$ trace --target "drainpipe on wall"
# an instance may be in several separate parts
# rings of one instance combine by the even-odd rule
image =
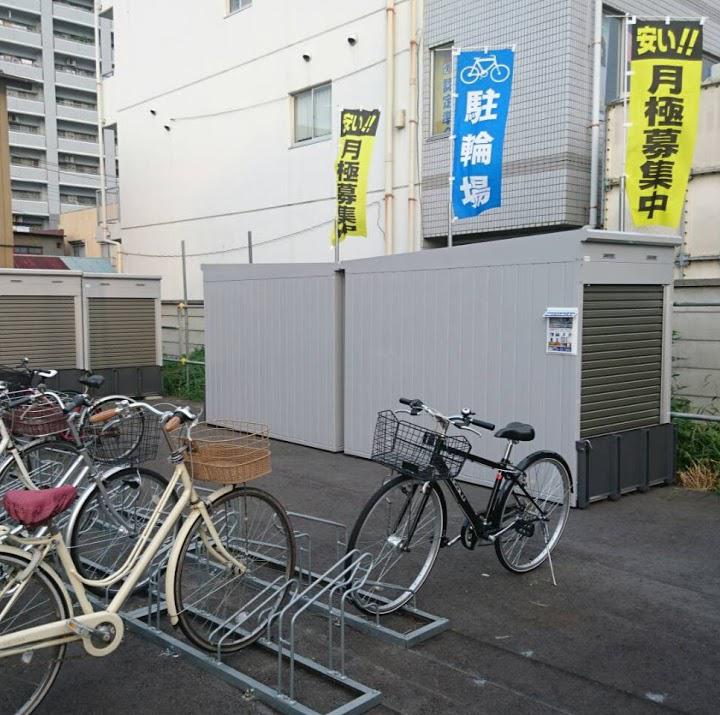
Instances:
[[[109,237],[107,218],[106,173],[105,158],[103,93],[101,63],[100,32],[100,0],[96,0],[94,4],[94,26],[96,77],[96,87],[98,111],[98,131],[101,207],[101,232],[103,241],[107,241]]]
[[[416,193],[417,169],[418,114],[417,106],[418,102],[418,50],[417,27],[417,0],[410,0],[409,85],[408,127],[409,131],[408,140],[409,144],[408,157],[408,215],[407,220],[408,232],[407,247],[410,252],[418,249],[415,232],[417,202]]]
[[[593,80],[592,103],[591,138],[591,151],[589,217],[588,222],[590,227],[595,229],[598,225],[599,203],[599,193],[598,189],[599,175],[600,108],[601,102],[602,42],[603,5],[602,0],[595,0],[593,52]]]
[[[392,254],[394,249],[393,222],[393,210],[394,194],[393,190],[394,176],[394,156],[393,152],[394,136],[394,105],[395,83],[395,4],[394,0],[387,0],[386,9],[386,50],[387,54],[386,69],[386,86],[385,109],[386,116],[385,153],[385,191],[384,195],[385,209],[385,255]]]

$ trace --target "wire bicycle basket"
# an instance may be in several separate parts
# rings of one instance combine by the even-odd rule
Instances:
[[[87,424],[82,429],[81,438],[91,458],[96,462],[106,464],[120,463],[139,464],[157,459],[161,437],[162,427],[158,418],[141,407],[130,405],[119,410],[117,414],[106,421],[95,424]]]
[[[10,432],[16,436],[27,437],[45,437],[62,433],[67,431],[68,427],[67,417],[63,411],[63,406],[60,400],[54,396],[39,394],[32,402],[8,409],[3,418]],[[10,400],[32,394],[32,390],[21,390],[5,396]]]
[[[184,455],[185,465],[194,480],[228,484],[240,484],[263,476],[271,472],[271,454],[269,440],[269,430],[267,425],[246,421],[233,421],[217,420],[218,424],[200,423],[192,429],[190,438],[181,438],[187,449]]]
[[[8,366],[0,365],[0,383],[4,383],[8,391],[15,392],[32,387],[33,375],[32,371],[22,368],[16,368]]]
[[[471,449],[470,442],[463,436],[448,436],[441,433],[398,418],[390,409],[378,413],[375,429],[371,459],[403,475],[421,479],[425,481],[454,478],[458,476]]]

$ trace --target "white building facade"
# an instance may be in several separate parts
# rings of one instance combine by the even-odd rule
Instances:
[[[181,240],[185,242],[189,299],[202,298],[201,263],[248,262],[248,232],[252,232],[254,262],[333,261],[332,224],[335,213],[335,173],[340,110],[344,108],[380,109],[382,113],[368,178],[367,237],[350,237],[340,245],[343,259],[406,251],[420,244],[420,207],[408,186],[420,177],[420,153],[409,149],[416,141],[419,100],[411,84],[411,57],[417,58],[412,30],[421,15],[418,0],[365,0],[361,3],[283,0],[153,0],[115,0],[103,3],[103,11],[112,14],[115,30],[115,74],[104,83],[105,123],[117,129],[123,186],[121,220],[124,271],[163,275],[163,299],[182,298]]]

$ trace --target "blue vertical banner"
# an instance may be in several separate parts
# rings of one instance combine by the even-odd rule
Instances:
[[[452,204],[454,217],[460,219],[474,217],[489,209],[499,207],[502,199],[502,163],[505,129],[510,100],[514,66],[514,51],[510,49],[481,51],[462,51],[457,56],[455,75],[455,97],[453,131],[452,188]]]

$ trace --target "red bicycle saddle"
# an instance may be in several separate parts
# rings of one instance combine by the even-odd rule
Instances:
[[[4,498],[4,507],[11,518],[27,527],[34,527],[42,524],[68,509],[77,498],[77,489],[69,484],[61,487],[39,490],[17,490],[7,492]]]

